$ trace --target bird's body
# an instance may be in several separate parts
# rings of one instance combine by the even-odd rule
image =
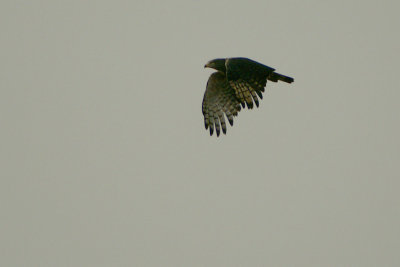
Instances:
[[[206,91],[204,95],[202,106],[202,111],[204,116],[205,128],[210,130],[210,136],[214,131],[214,127],[219,137],[221,127],[224,134],[226,134],[225,114],[228,119],[231,126],[233,125],[233,116],[237,116],[238,112],[247,105],[247,108],[252,109],[254,103],[258,108],[259,104],[258,98],[262,99],[262,92],[264,92],[267,80],[275,82],[279,80],[289,83],[294,82],[293,78],[276,73],[274,68],[269,67],[255,61],[245,58],[222,58],[209,61],[205,66],[217,70],[210,77],[207,83]]]

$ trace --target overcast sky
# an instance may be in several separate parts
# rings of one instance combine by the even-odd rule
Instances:
[[[327,266],[400,266],[400,162],[399,1],[209,1],[14,1],[2,0],[0,4],[0,261],[1,266]],[[207,80],[213,70],[202,68],[210,58],[245,56],[272,67],[281,73],[295,78],[295,83],[269,83],[259,108],[241,111],[225,137],[210,136],[204,128],[201,104]]]

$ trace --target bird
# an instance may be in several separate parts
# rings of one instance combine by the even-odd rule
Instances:
[[[209,129],[210,137],[216,130],[217,138],[222,130],[225,135],[227,130],[225,119],[225,115],[228,120],[230,125],[233,126],[233,117],[237,116],[239,111],[247,106],[248,109],[252,109],[254,104],[259,108],[259,98],[262,100],[267,80],[274,82],[282,81],[288,83],[294,82],[293,78],[275,72],[274,68],[262,64],[248,58],[240,57],[232,58],[219,58],[208,61],[203,68],[210,68],[218,70],[211,74],[208,80],[202,103],[202,111],[204,118],[205,130]]]

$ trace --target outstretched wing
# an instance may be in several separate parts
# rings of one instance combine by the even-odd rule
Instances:
[[[264,88],[266,85],[267,79],[270,75],[274,73],[274,69],[252,60],[245,58],[230,58],[226,60],[226,66],[227,78],[229,82],[231,87],[234,88],[236,95],[239,99],[242,106],[245,107],[245,102],[250,110],[253,108],[253,100],[258,108],[259,104],[258,97],[262,100],[262,92],[264,92]]]
[[[214,72],[209,78],[203,100],[202,106],[202,110],[204,117],[205,128],[208,129],[209,127],[210,135],[212,135],[214,131],[214,125],[216,130],[217,136],[219,136],[221,127],[224,134],[226,134],[226,126],[224,113],[228,119],[231,126],[233,125],[233,117],[237,115],[241,108],[240,103],[236,96],[235,92],[230,86],[226,79],[225,75],[220,72]]]

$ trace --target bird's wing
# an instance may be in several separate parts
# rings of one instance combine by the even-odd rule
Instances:
[[[266,84],[268,76],[276,70],[255,61],[245,58],[230,58],[226,60],[226,69],[227,79],[230,85],[234,90],[242,106],[245,107],[245,102],[250,110],[253,108],[253,100],[257,107],[259,106],[258,96],[262,100],[262,93]]]
[[[240,103],[236,96],[234,89],[232,89],[226,79],[225,75],[220,72],[214,72],[209,78],[203,100],[202,106],[202,110],[204,117],[205,128],[208,129],[209,127],[210,135],[212,135],[215,127],[217,136],[219,136],[221,127],[224,134],[226,134],[226,126],[224,113],[228,119],[231,126],[233,125],[233,117],[237,115],[241,108]]]

